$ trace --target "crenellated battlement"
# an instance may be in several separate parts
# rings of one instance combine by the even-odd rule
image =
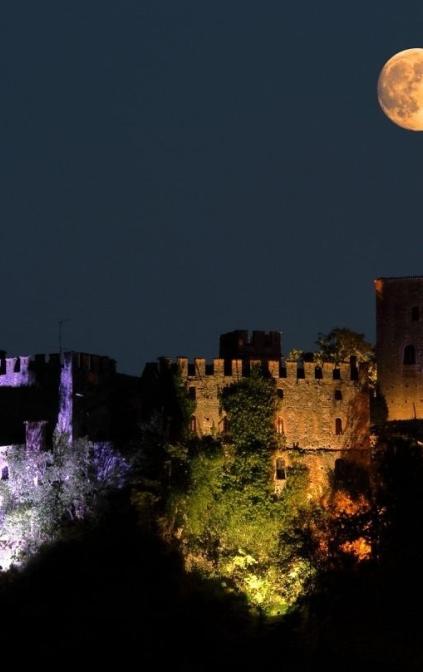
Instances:
[[[252,359],[256,358],[262,360],[280,359],[282,354],[281,345],[281,333],[278,331],[267,331],[255,330],[251,332],[247,330],[237,330],[220,335],[219,354],[222,359]]]
[[[38,354],[29,356],[0,357],[0,387],[22,387],[34,385],[38,374],[44,371],[50,372],[60,370],[63,366],[65,360],[65,356],[69,354],[72,358],[73,370],[78,371],[100,374],[113,374],[116,370],[116,365],[115,360],[105,356],[73,352],[67,353]]]
[[[72,355],[72,359],[73,367],[77,370],[83,370],[88,372],[103,373],[111,373],[116,371],[116,361],[110,357],[87,353],[70,351],[72,352],[66,353],[37,354],[29,358],[31,363],[31,368],[54,367],[63,366],[66,355]]]
[[[357,368],[349,362],[334,363],[325,361],[321,366],[313,362],[304,362],[277,360],[264,361],[258,360],[226,359],[218,358],[208,361],[204,358],[198,357],[191,360],[185,357],[177,357],[176,362],[183,378],[193,379],[206,377],[233,378],[248,377],[253,366],[260,366],[263,371],[276,379],[285,379],[301,381],[329,381],[344,380],[355,381],[367,374],[367,364],[362,364]]]
[[[28,386],[34,383],[33,374],[30,368],[30,356],[19,356],[17,357],[2,357],[0,360],[0,387],[17,387]]]

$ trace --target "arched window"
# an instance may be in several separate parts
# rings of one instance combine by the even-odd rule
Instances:
[[[278,434],[284,434],[284,422],[282,418],[280,417],[277,418],[276,429]]]
[[[405,365],[414,365],[416,362],[415,353],[415,349],[413,345],[408,345],[404,348],[403,363]]]
[[[279,458],[276,460],[275,479],[278,480],[285,480],[286,478],[286,474],[285,463],[283,459]]]
[[[336,418],[335,421],[335,434],[338,435],[342,435],[343,431],[342,424],[342,419],[340,418]]]
[[[196,418],[195,416],[191,416],[190,427],[192,433],[196,433],[197,429],[197,425]]]

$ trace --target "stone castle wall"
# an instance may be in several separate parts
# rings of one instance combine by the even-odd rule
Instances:
[[[375,281],[376,299],[377,335],[376,353],[378,366],[378,385],[381,396],[386,406],[387,420],[392,421],[400,420],[423,419],[423,277],[406,277],[404,278],[380,278]]]
[[[314,363],[299,364],[288,360],[284,365],[279,361],[268,361],[266,365],[271,376],[275,379],[278,398],[278,409],[275,422],[278,433],[284,434],[286,448],[347,450],[352,449],[364,449],[368,448],[370,418],[366,368],[355,369],[347,362],[336,365],[325,362],[321,368]],[[191,424],[198,435],[219,434],[225,431],[225,417],[220,407],[219,392],[248,373],[248,367],[261,362],[215,359],[209,365],[202,357],[189,362],[187,358],[177,358],[182,378],[190,394],[196,401],[196,411]]]

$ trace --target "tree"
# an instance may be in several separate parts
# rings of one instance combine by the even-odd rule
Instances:
[[[275,428],[275,416],[277,408],[276,386],[273,378],[263,377],[259,367],[253,367],[250,376],[246,377],[222,390],[220,397],[221,406],[226,413],[229,424],[230,437],[237,451],[248,452],[260,450],[271,451],[277,446],[277,436]]]
[[[42,544],[54,541],[66,525],[93,513],[101,496],[112,487],[122,487],[129,466],[107,443],[93,444],[84,439],[70,443],[66,435],[56,434],[51,451],[41,451],[15,446],[8,448],[8,480],[0,480],[0,567],[6,570],[13,562],[18,564],[35,553]]]
[[[331,330],[328,334],[319,333],[316,343],[319,347],[321,356],[324,361],[335,361],[333,362],[348,361],[352,356],[356,358],[357,363],[364,362],[374,362],[374,350],[371,344],[365,340],[364,335],[344,327],[340,328],[336,327]]]
[[[229,422],[229,432],[224,441],[204,442],[187,458],[188,477],[186,487],[170,488],[166,524],[171,527],[183,551],[187,567],[193,567],[208,576],[220,579],[229,589],[246,595],[251,605],[268,614],[283,613],[305,589],[314,572],[310,556],[310,532],[313,507],[307,499],[308,470],[299,464],[291,465],[286,486],[278,498],[274,492],[272,474],[272,456],[278,445],[275,429],[276,391],[273,379],[264,377],[255,368],[249,376],[221,391],[221,403]]]

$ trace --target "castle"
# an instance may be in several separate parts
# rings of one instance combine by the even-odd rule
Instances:
[[[131,437],[136,415],[137,378],[117,373],[115,361],[110,358],[84,353],[68,352],[64,353],[7,358],[3,352],[0,361],[0,476],[5,479],[8,475],[7,451],[10,446],[22,446],[32,450],[40,450],[50,445],[55,432],[66,434],[70,441],[83,437],[94,443],[106,443],[123,444]]]
[[[209,362],[199,356],[192,361],[183,356],[174,360],[190,397],[195,400],[195,412],[191,419],[191,430],[201,436],[223,434],[227,429],[227,419],[220,408],[219,393],[225,387],[250,374],[251,367],[258,364],[275,382],[278,405],[274,426],[283,439],[281,451],[275,457],[275,481],[284,481],[291,458],[300,456],[309,465],[315,484],[323,483],[329,469],[336,469],[343,459],[367,460],[369,455],[373,403],[377,391],[370,390],[367,367],[353,359],[339,363],[296,360],[283,357],[280,332],[234,331],[220,336],[219,358]],[[41,448],[50,442],[54,431],[65,433],[71,438],[86,437],[91,441],[109,441],[121,445],[133,437],[141,408],[149,392],[139,387],[139,377],[117,374],[114,360],[107,357],[73,352],[44,356],[8,358],[0,352],[0,456],[0,468],[5,469],[8,445],[25,445],[30,448]],[[375,281],[376,292],[378,395],[383,402],[387,421],[423,419],[423,277],[379,278]],[[157,368],[171,361],[163,357]]]
[[[221,408],[219,396],[222,389],[248,375],[252,366],[259,365],[264,373],[275,380],[278,408],[275,420],[276,431],[283,437],[283,448],[274,455],[274,475],[276,484],[286,479],[286,468],[293,459],[300,459],[308,465],[316,491],[322,491],[329,470],[341,471],[345,460],[367,462],[370,458],[372,427],[375,421],[374,409],[379,401],[385,406],[385,421],[423,419],[423,277],[375,279],[377,332],[376,356],[377,366],[377,388],[370,384],[368,369],[366,363],[356,364],[355,358],[339,363],[283,359],[280,333],[273,331],[234,331],[220,336],[219,357],[210,362],[198,357],[191,361],[184,357],[174,359],[191,398],[195,400],[195,413],[191,419],[191,429],[200,436],[225,434],[228,422]],[[170,360],[163,359],[167,366]]]

